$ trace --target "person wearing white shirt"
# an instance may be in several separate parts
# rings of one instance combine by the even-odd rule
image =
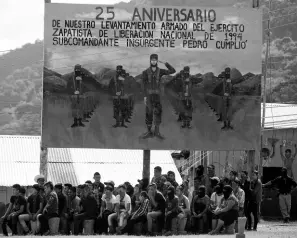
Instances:
[[[215,186],[215,192],[212,193],[210,201],[210,209],[211,211],[215,211],[219,206],[224,195],[223,194],[223,188],[222,184],[217,184],[219,185]],[[212,220],[212,230],[214,230],[216,228],[217,224],[217,218],[213,213]]]
[[[117,231],[119,231],[126,226],[128,216],[131,214],[132,207],[131,204],[131,200],[130,196],[126,193],[126,187],[125,185],[121,185],[117,188],[119,188],[119,193],[116,197],[116,213],[109,215],[108,220],[110,231],[110,233],[114,233],[113,223],[116,219],[118,222],[118,226]]]

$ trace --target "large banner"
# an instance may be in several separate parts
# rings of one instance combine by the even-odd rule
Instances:
[[[261,11],[254,9],[217,8],[144,7],[129,4],[122,3],[114,6],[101,5],[47,4],[45,9],[44,66],[43,88],[44,92],[42,134],[43,145],[47,147],[140,149],[153,149],[174,150],[178,149],[201,150],[246,150],[258,148],[260,133],[260,119],[262,22]]]

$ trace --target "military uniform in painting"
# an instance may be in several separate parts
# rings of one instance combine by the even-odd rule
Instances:
[[[147,126],[147,132],[142,135],[141,138],[146,139],[152,137],[156,137],[160,139],[164,139],[164,137],[160,134],[159,127],[161,123],[162,117],[162,112],[161,95],[162,85],[161,79],[163,76],[172,74],[176,72],[174,68],[169,64],[165,62],[167,69],[160,69],[157,64],[158,60],[158,55],[153,53],[150,57],[150,66],[147,70],[143,71],[142,78],[142,83],[144,94],[144,99],[146,106],[146,115],[145,122]],[[155,128],[153,133],[152,126],[154,124]]]

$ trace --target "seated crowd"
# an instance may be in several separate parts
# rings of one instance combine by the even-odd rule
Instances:
[[[60,233],[65,235],[94,234],[124,234],[133,235],[146,234],[150,236],[160,234],[164,235],[181,234],[200,234],[204,233],[217,234],[222,232],[233,233],[239,216],[247,216],[253,213],[254,217],[254,229],[257,230],[259,197],[261,186],[256,170],[250,184],[247,179],[247,172],[243,171],[239,180],[235,171],[230,172],[230,178],[209,177],[210,170],[214,170],[214,166],[208,166],[208,175],[204,175],[204,168],[201,164],[196,170],[196,176],[194,180],[194,190],[190,192],[188,180],[184,181],[180,186],[175,180],[175,173],[170,171],[163,176],[161,167],[157,166],[154,170],[154,176],[150,182],[146,178],[139,180],[134,187],[128,182],[115,187],[114,181],[101,182],[101,176],[97,171],[94,175],[94,182],[88,181],[76,187],[69,184],[54,184],[50,182],[45,182],[43,176],[36,176],[35,181],[39,184],[34,184],[32,194],[26,199],[26,189],[17,184],[13,185],[13,195],[10,200],[9,206],[1,220],[3,235],[8,236],[7,225],[11,230],[13,235],[18,234],[18,227],[22,229],[23,234],[43,235]],[[251,229],[251,219],[247,220],[247,230]]]

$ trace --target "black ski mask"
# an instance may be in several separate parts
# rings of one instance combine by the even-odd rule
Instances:
[[[287,169],[286,168],[282,168],[281,173],[281,175],[283,178],[287,177]]]
[[[199,165],[197,168],[196,173],[197,171],[197,176],[199,177],[203,175],[204,173],[204,166],[203,165]]]
[[[190,73],[190,69],[189,66],[185,66],[183,70],[184,74],[184,76],[186,79],[189,78]]]
[[[215,188],[215,191],[217,195],[221,195],[223,191],[221,190],[223,190],[221,185],[217,185]]]
[[[223,194],[225,199],[228,199],[230,196],[233,190],[231,186],[229,185],[225,185],[223,189]]]
[[[205,186],[201,186],[199,189],[198,194],[199,198],[203,198],[206,194],[206,190]]]
[[[226,68],[225,71],[225,77],[226,79],[230,79],[230,75],[231,69],[230,68]]]
[[[120,65],[119,64],[116,68],[116,73],[118,77],[121,73],[123,69],[124,68]]]
[[[156,54],[151,54],[150,57],[150,67],[157,67],[158,63],[158,55]],[[156,64],[152,64],[152,61],[156,61]]]
[[[172,186],[168,188],[167,193],[168,197],[170,200],[174,199],[175,193],[175,188]]]
[[[74,69],[75,73],[75,76],[81,76],[81,65],[77,65],[79,64],[75,65]]]

